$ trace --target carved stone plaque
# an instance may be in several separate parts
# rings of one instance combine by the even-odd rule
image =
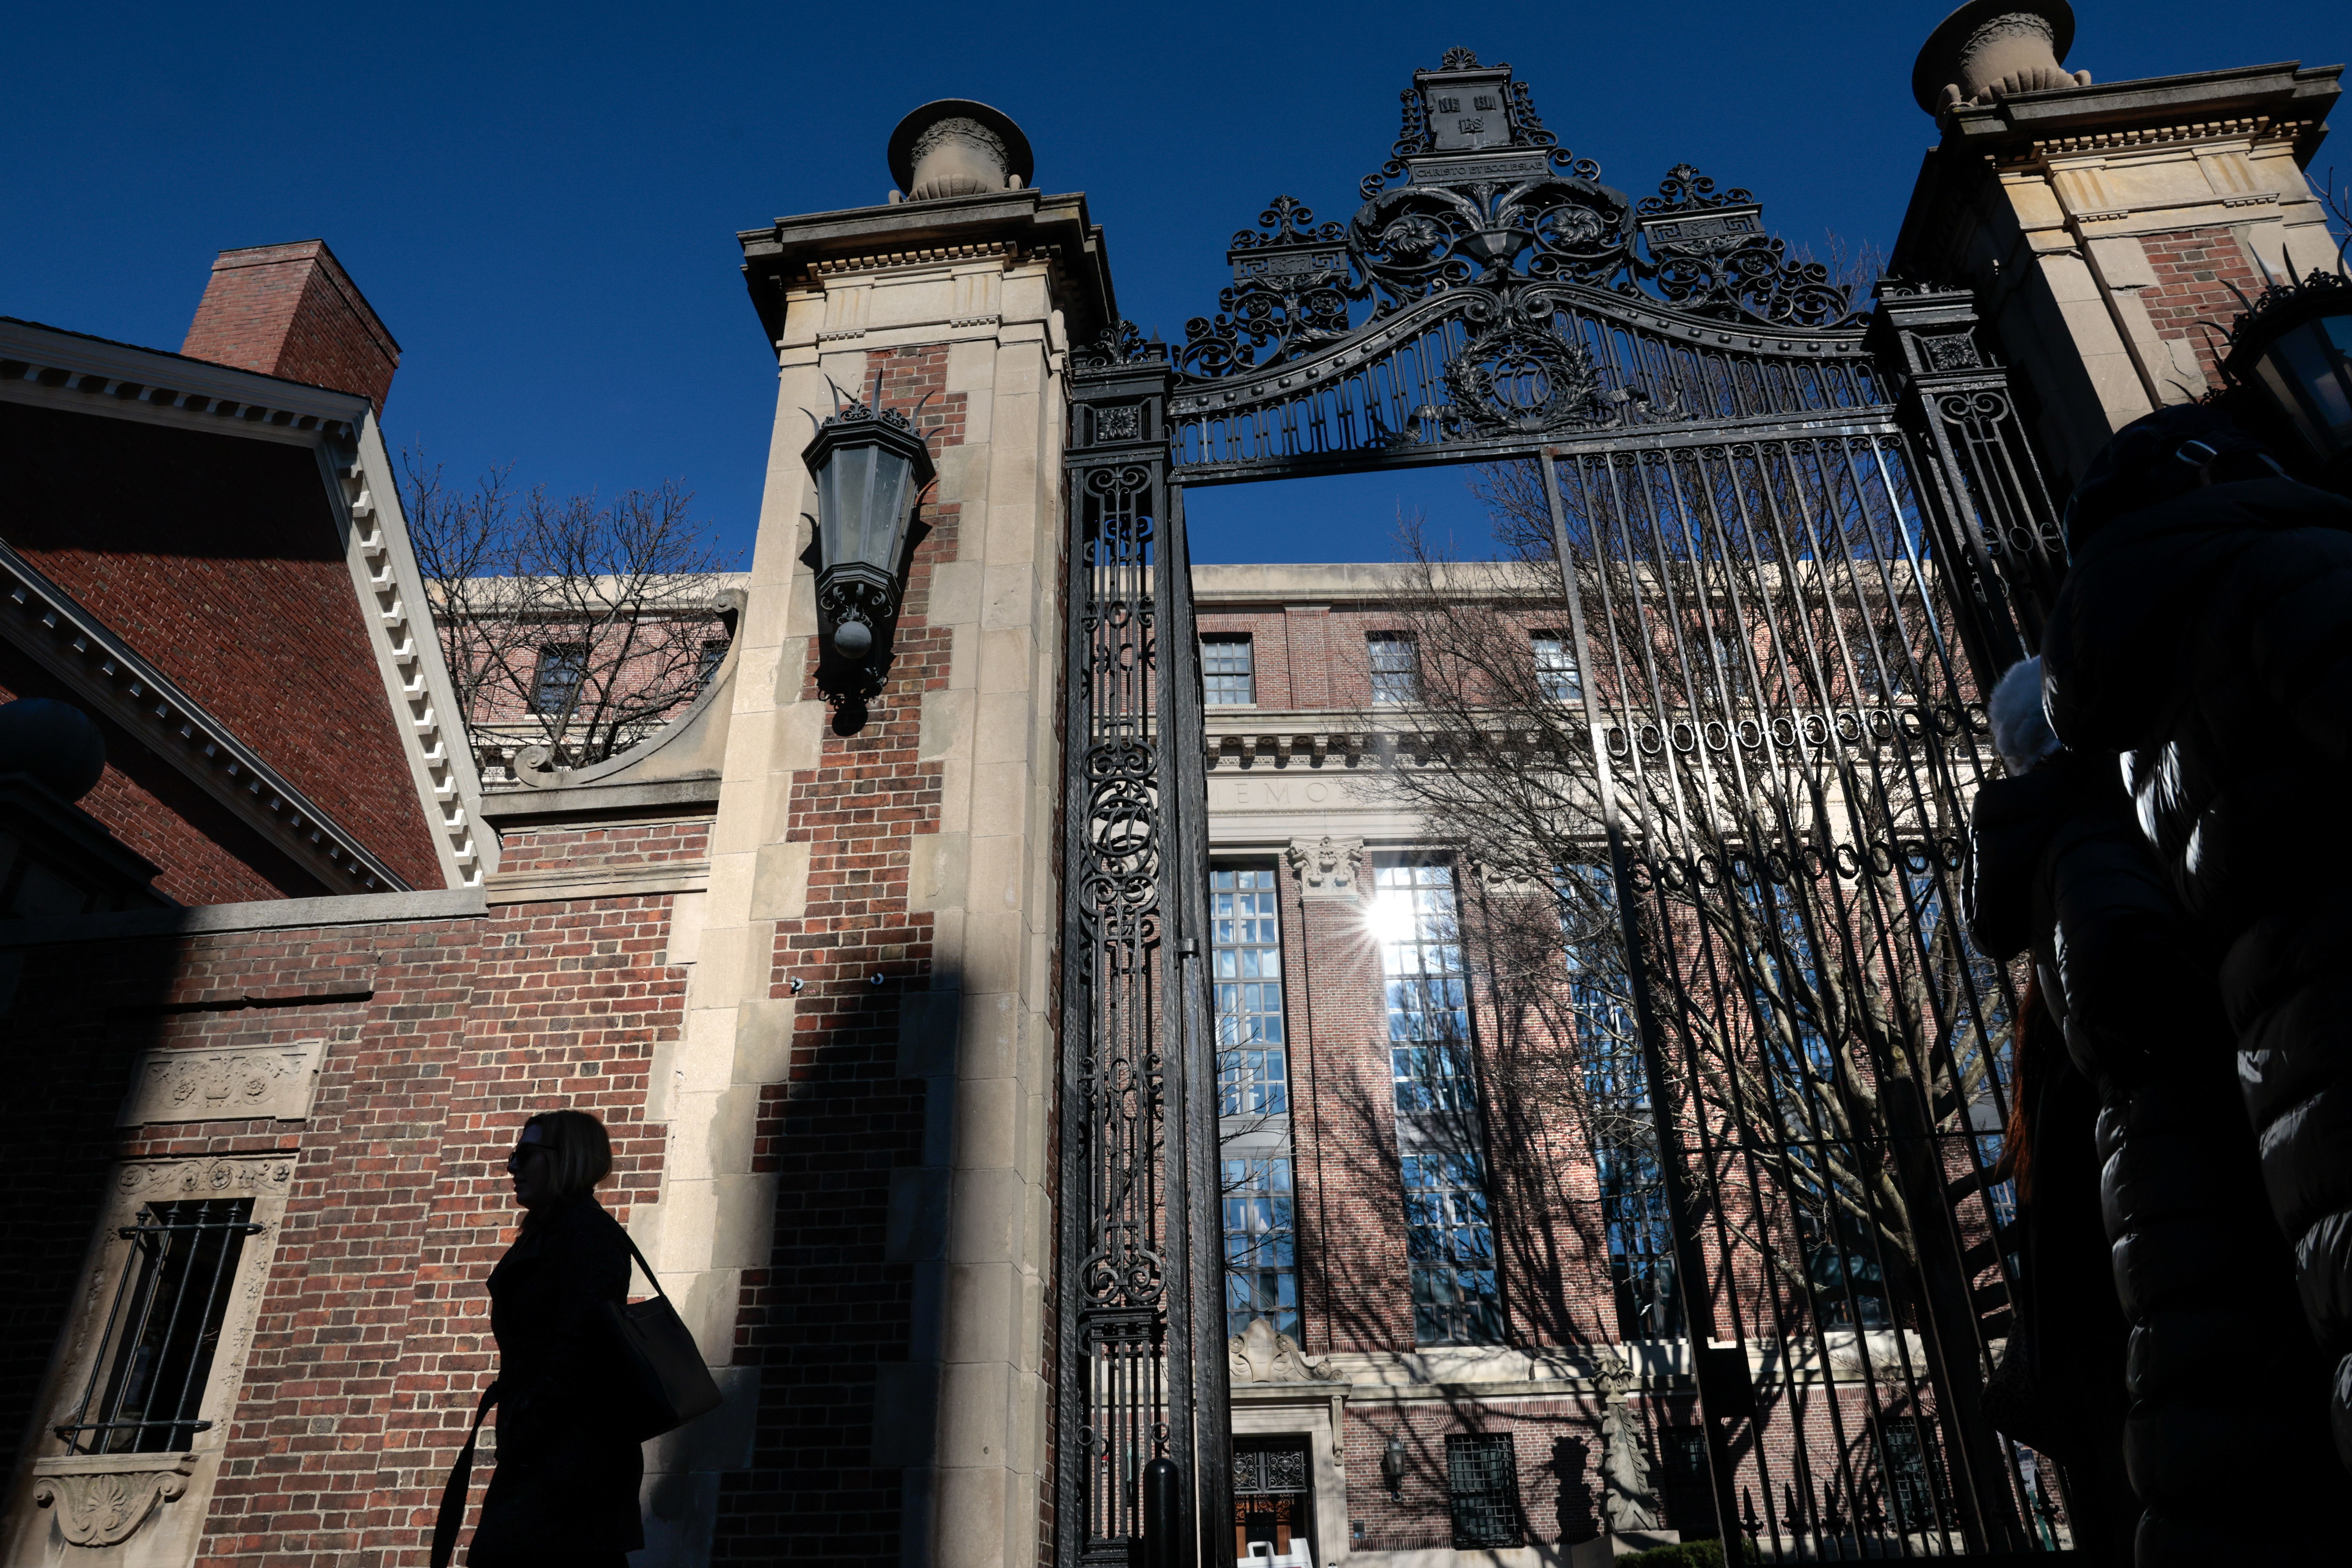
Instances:
[[[227,1120],[303,1120],[309,1115],[325,1042],[315,1040],[290,1044],[214,1048],[159,1048],[149,1051],[142,1061],[118,1118],[118,1126]]]

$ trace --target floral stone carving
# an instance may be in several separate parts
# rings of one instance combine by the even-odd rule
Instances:
[[[58,1531],[70,1545],[91,1548],[113,1547],[130,1539],[158,1508],[185,1494],[193,1467],[193,1454],[140,1454],[74,1457],[37,1461],[33,1499],[37,1506],[55,1509]]]
[[[1336,839],[1326,835],[1318,841],[1294,839],[1285,856],[1307,895],[1355,895],[1361,879],[1364,847],[1360,838]]]

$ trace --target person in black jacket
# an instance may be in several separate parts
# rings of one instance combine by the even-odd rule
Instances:
[[[2063,1049],[2021,1019],[2015,1066],[2021,1097],[2012,1121],[2024,1243],[2011,1341],[1986,1394],[1986,1410],[2001,1429],[2065,1464],[2076,1543],[2092,1560],[2158,1568],[2311,1551],[2325,1527],[2314,1423],[2279,1380],[2303,1359],[2287,1249],[2246,1220],[2262,1203],[2252,1137],[2232,1105],[2231,1035],[2195,932],[2142,837],[2114,759],[2060,750],[2041,711],[2042,668],[2030,659],[2004,677],[1990,703],[1995,746],[2010,776],[1983,785],[1975,803],[1968,921],[1979,948],[2001,961],[2032,951],[2035,996],[2063,1030]]]
[[[2119,433],[2080,486],[2066,521],[2073,564],[2045,633],[2045,708],[2068,748],[2121,758],[2142,829],[2195,926],[2236,1036],[2238,1086],[2257,1136],[2269,1209],[2295,1255],[2302,1309],[2326,1363],[2311,1391],[2332,1415],[2336,1456],[2352,1468],[2352,824],[2341,805],[2352,747],[2352,501],[2295,481],[2219,407],[2198,405],[2157,413]]]
[[[632,1258],[620,1226],[598,1203],[593,1189],[611,1171],[610,1139],[597,1117],[581,1110],[558,1110],[530,1117],[507,1163],[516,1198],[526,1211],[520,1235],[488,1277],[492,1331],[499,1346],[497,1461],[467,1559],[470,1568],[619,1568],[627,1553],[644,1545],[640,1510],[642,1448],[615,1421],[611,1347],[604,1306],[625,1301]]]

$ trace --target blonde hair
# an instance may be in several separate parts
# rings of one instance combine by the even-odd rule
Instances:
[[[538,1113],[528,1119],[524,1127],[541,1129],[541,1142],[550,1153],[551,1184],[559,1199],[568,1199],[594,1189],[610,1176],[613,1163],[609,1134],[601,1121],[591,1112],[569,1109]]]

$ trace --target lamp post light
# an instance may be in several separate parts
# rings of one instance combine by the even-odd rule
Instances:
[[[2231,328],[2224,372],[2229,379],[2258,395],[2296,436],[2316,463],[2321,485],[2352,495],[2352,280],[2340,270],[2315,270],[2300,282],[2291,279],[2267,289]]]
[[[825,657],[820,660],[819,684],[847,705],[877,692],[887,669],[902,583],[914,545],[926,530],[912,521],[917,500],[936,472],[926,445],[905,414],[853,401],[822,422],[802,455],[819,491],[814,551],[820,631]]]

